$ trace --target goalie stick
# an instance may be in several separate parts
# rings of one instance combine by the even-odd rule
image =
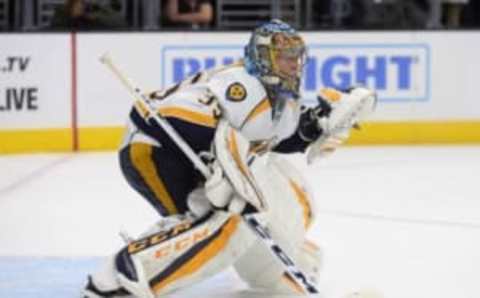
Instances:
[[[201,172],[204,177],[208,179],[211,175],[210,169],[174,129],[170,124],[155,111],[150,104],[150,100],[131,79],[124,75],[113,61],[112,57],[107,52],[100,57],[100,61],[105,65],[136,99],[136,103],[146,109],[147,113],[147,118],[151,119],[158,123],[192,162],[197,169]],[[244,220],[251,229],[269,249],[272,255],[284,266],[285,272],[302,290],[306,294],[313,294],[318,293],[316,286],[310,282],[306,275],[297,267],[293,261],[270,236],[266,228],[261,225],[254,216],[246,214],[242,216]]]

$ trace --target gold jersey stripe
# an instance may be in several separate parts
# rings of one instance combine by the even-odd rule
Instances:
[[[212,239],[210,243],[176,271],[159,283],[153,286],[153,290],[156,294],[165,287],[173,282],[185,277],[194,273],[216,256],[224,249],[230,239],[237,229],[240,219],[240,215],[233,215],[222,228],[222,230],[218,236]]]
[[[161,115],[165,117],[173,117],[204,126],[211,127],[215,127],[218,121],[211,115],[206,114],[179,107],[164,107],[157,110]]]
[[[255,107],[245,119],[242,124],[241,127],[242,127],[249,121],[255,118],[262,113],[270,109],[271,109],[271,107],[270,102],[268,98],[264,98],[261,102],[256,105]]]
[[[172,198],[158,174],[153,160],[151,158],[152,150],[152,146],[148,144],[138,143],[132,143],[130,151],[130,157],[135,167],[145,182],[153,191],[155,195],[170,214],[177,214],[178,211],[174,203]]]
[[[307,193],[296,183],[292,180],[289,180],[289,183],[296,195],[296,197],[303,210],[304,226],[306,230],[310,227],[312,220],[312,211],[309,203],[307,197]]]

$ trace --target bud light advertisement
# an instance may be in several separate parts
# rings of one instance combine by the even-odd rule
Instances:
[[[345,89],[351,86],[362,85],[377,90],[380,102],[410,102],[414,101],[423,102],[430,100],[430,47],[426,44],[413,44],[308,44],[308,56],[304,70],[302,92],[304,99],[314,101],[318,90],[325,87],[330,87],[338,89]],[[200,71],[233,63],[243,57],[243,45],[202,45],[179,46],[171,45],[163,47],[161,54],[162,62],[161,72],[162,83],[164,87],[174,84]]]

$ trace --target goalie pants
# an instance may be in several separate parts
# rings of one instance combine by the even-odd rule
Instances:
[[[132,109],[122,147],[119,153],[119,159],[122,172],[128,183],[150,203],[160,215],[165,216],[176,214],[184,214],[187,210],[187,196],[203,179],[200,173],[196,171],[192,163],[183,152],[162,128],[155,123],[147,123],[145,119],[139,115],[136,109]],[[165,117],[173,128],[190,146],[197,153],[208,151],[215,132],[214,128],[200,125],[172,117]]]
[[[194,169],[191,163],[179,158],[177,154],[166,148],[144,143],[130,143],[119,151],[119,160],[122,172],[128,183],[151,204],[160,215],[165,216],[181,213],[182,214],[187,211],[187,196],[196,186],[200,182],[201,178]]]

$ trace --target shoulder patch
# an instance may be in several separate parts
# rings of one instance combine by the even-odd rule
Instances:
[[[228,100],[237,102],[242,101],[246,98],[247,94],[247,91],[243,84],[239,83],[240,82],[235,82],[230,85],[227,89],[226,93],[226,97]]]

